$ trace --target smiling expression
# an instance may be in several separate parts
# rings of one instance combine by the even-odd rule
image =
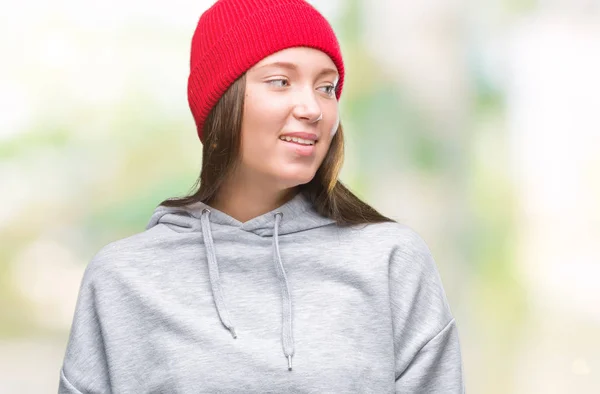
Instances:
[[[325,53],[315,49],[304,47],[293,47],[273,54],[263,59],[247,71],[243,118],[242,122],[241,167],[245,175],[264,180],[274,181],[282,187],[287,188],[310,182],[326,155],[339,124],[338,102],[335,93],[336,86],[339,76],[333,61]]]

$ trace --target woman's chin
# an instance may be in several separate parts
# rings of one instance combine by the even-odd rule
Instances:
[[[315,171],[309,168],[298,170],[299,169],[284,171],[279,171],[277,175],[278,178],[289,187],[292,187],[310,182],[315,176]]]

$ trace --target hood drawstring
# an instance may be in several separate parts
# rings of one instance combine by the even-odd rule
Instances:
[[[221,286],[217,262],[212,235],[210,227],[209,216],[210,210],[205,208],[202,212],[201,220],[202,224],[202,231],[208,262],[208,268],[211,287],[218,314],[223,324],[231,333],[234,339],[238,337],[237,336],[229,315]]]
[[[293,315],[291,296],[284,267],[281,258],[279,250],[278,230],[280,221],[283,216],[282,212],[276,212],[275,216],[275,220],[273,240],[274,261],[275,261],[282,293],[282,342],[284,354],[288,361],[288,370],[292,371],[292,358],[294,354],[294,343],[292,322],[293,320]]]
[[[284,267],[280,255],[278,233],[280,221],[283,216],[283,212],[275,212],[275,219],[273,241],[273,256],[282,293],[282,344],[284,354],[288,361],[288,370],[292,371],[292,358],[294,354],[293,321],[293,314],[291,296]],[[201,217],[203,238],[206,249],[211,287],[217,310],[220,319],[222,323],[230,332],[234,338],[238,338],[230,318],[220,281],[218,267],[210,225],[209,216],[210,210],[204,207]]]

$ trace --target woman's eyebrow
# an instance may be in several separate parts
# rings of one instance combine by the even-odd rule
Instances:
[[[293,71],[297,71],[298,67],[296,64],[288,62],[276,61],[278,62],[268,63],[257,68],[261,69],[269,67],[278,67],[288,69]],[[338,74],[337,70],[332,68],[323,68],[317,75],[318,77],[329,74],[338,76]]]

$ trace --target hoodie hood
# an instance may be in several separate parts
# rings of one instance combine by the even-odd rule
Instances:
[[[301,232],[335,223],[335,220],[320,215],[304,194],[300,192],[290,200],[278,208],[245,222],[241,222],[223,212],[213,208],[203,202],[198,202],[185,207],[172,207],[158,206],[155,210],[146,229],[149,229],[159,224],[164,224],[173,230],[179,232],[201,232],[206,252],[209,277],[216,309],[222,323],[230,332],[233,338],[238,339],[234,323],[235,318],[231,316],[227,306],[231,301],[225,299],[219,276],[219,268],[212,235],[211,223],[228,226],[250,232],[263,237],[272,237],[273,260],[277,269],[278,280],[281,288],[282,300],[282,332],[281,337],[283,353],[287,360],[288,370],[292,371],[292,360],[295,350],[293,330],[293,304],[285,269],[285,265],[281,258],[279,247],[279,235]]]

